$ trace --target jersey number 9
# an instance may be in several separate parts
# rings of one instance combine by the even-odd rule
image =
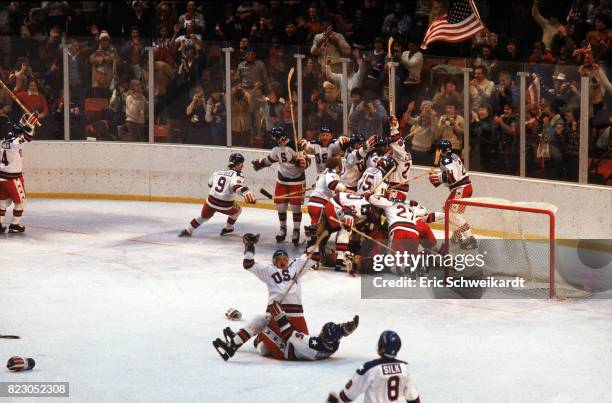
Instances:
[[[222,193],[226,184],[227,180],[224,176],[220,176],[217,182],[217,185],[214,190],[219,193]]]

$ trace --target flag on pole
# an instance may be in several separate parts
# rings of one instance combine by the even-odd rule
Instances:
[[[537,74],[533,73],[532,75],[533,79],[532,83],[529,85],[527,93],[526,100],[528,105],[532,104],[539,105],[540,101],[540,80]]]
[[[472,0],[453,0],[449,6],[449,11],[438,18],[431,24],[427,31],[423,42],[420,48],[425,49],[432,42],[440,41],[456,43],[464,41],[471,38],[478,33],[486,29],[482,23],[476,7]]]

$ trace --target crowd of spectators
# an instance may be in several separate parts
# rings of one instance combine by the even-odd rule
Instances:
[[[296,62],[294,54],[303,54],[303,136],[314,139],[322,125],[331,128],[335,136],[343,134],[343,101],[347,102],[349,132],[384,135],[389,113],[389,61],[396,62],[395,108],[415,163],[429,165],[433,162],[432,146],[437,138],[448,138],[456,151],[462,154],[465,128],[470,123],[470,169],[506,174],[519,174],[519,72],[528,72],[527,84],[539,83],[540,92],[527,95],[527,168],[529,176],[576,181],[578,173],[581,77],[589,77],[589,154],[594,165],[611,159],[609,136],[612,86],[610,82],[610,4],[609,0],[476,2],[487,29],[463,44],[434,43],[424,52],[419,46],[430,23],[446,11],[449,1],[386,2],[367,0],[359,1],[176,2],[164,1],[73,2],[59,1],[0,3],[0,77],[29,109],[38,111],[43,124],[38,138],[63,139],[63,66],[62,43],[66,45],[68,58],[71,139],[147,141],[149,103],[154,104],[155,141],[195,144],[226,145],[226,124],[231,125],[232,145],[263,148],[269,145],[268,131],[277,124],[290,126],[297,109],[296,79],[288,90],[287,75]],[[18,110],[6,91],[0,91],[0,123],[16,118]],[[226,84],[223,48],[231,47],[231,82]],[[473,68],[467,85],[469,104],[464,105],[464,67]],[[148,99],[148,85],[152,73],[154,99]],[[154,53],[153,72],[149,71],[148,48]],[[225,97],[231,98],[231,118],[228,122]],[[394,39],[390,55],[387,48],[389,37]],[[347,60],[347,74],[343,75],[343,60]]]

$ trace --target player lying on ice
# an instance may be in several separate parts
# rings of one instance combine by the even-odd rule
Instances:
[[[296,330],[292,325],[278,302],[274,302],[269,312],[280,331],[275,333],[267,324],[268,320],[265,316],[258,316],[251,320],[241,331],[246,331],[252,334],[260,333],[263,342],[256,343],[256,350],[263,356],[286,360],[316,360],[328,358],[338,350],[341,338],[350,335],[359,325],[359,315],[354,316],[353,320],[340,324],[329,322],[324,325],[318,336],[309,336]],[[244,343],[242,338],[228,327],[223,330],[225,341],[218,338],[212,344],[226,362]]]

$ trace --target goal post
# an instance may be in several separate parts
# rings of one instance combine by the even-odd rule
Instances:
[[[444,231],[447,253],[458,253],[458,248],[453,243],[453,233],[459,223],[466,223],[478,240],[480,252],[488,253],[485,260],[485,271],[498,277],[519,277],[525,280],[525,290],[540,297],[547,291],[546,296],[550,298],[583,297],[588,294],[569,285],[559,273],[556,260],[556,217],[557,207],[551,204],[542,202],[512,202],[504,199],[490,198],[448,199],[445,204],[445,222]]]

